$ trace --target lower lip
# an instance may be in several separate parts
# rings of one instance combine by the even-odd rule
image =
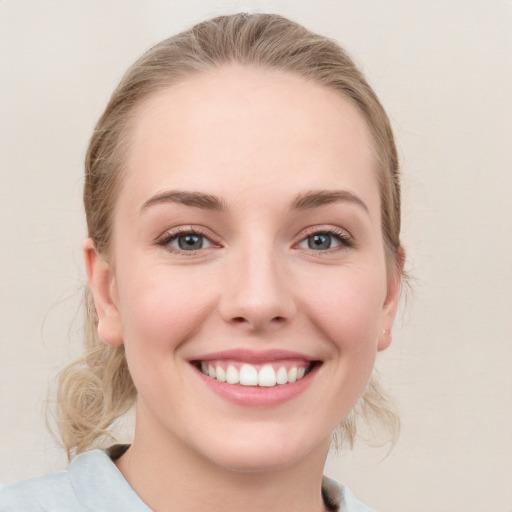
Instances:
[[[232,384],[222,383],[212,378],[205,375],[200,371],[196,369],[197,374],[208,388],[222,398],[238,405],[249,407],[274,407],[282,404],[298,396],[306,390],[310,384],[319,367],[315,367],[301,379],[294,382],[270,387],[250,386],[245,386],[238,384]]]

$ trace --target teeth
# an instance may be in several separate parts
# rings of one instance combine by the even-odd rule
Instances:
[[[216,379],[220,382],[225,382],[226,380],[226,373],[222,367],[218,366],[216,368]]]
[[[230,384],[235,384],[239,383],[239,373],[237,369],[233,366],[229,365],[227,369],[226,376],[226,382]]]
[[[258,385],[265,387],[271,387],[276,385],[276,374],[273,368],[269,365],[265,365],[259,372],[258,379]]]
[[[245,363],[240,369],[240,384],[247,386],[254,386],[258,384],[258,373],[256,369],[252,366]]]
[[[209,364],[205,362],[201,362],[201,369],[202,373],[220,382],[225,382],[229,384],[239,384],[245,386],[273,387],[277,385],[283,385],[288,383],[292,383],[303,378],[306,372],[306,368],[293,366],[287,370],[283,365],[276,371],[269,363],[259,369],[249,364],[243,364],[239,369],[234,365],[230,365],[225,369],[219,365]]]
[[[276,376],[276,380],[277,384],[284,384],[288,383],[288,373],[286,369],[287,368],[281,367],[277,372]]]

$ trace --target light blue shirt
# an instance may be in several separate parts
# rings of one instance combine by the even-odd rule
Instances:
[[[146,505],[130,486],[113,462],[107,451],[93,450],[82,454],[73,459],[67,470],[0,487],[0,512],[151,512],[150,508]],[[324,476],[322,491],[326,504],[331,510],[339,512],[372,512],[372,510],[357,500],[348,488]]]

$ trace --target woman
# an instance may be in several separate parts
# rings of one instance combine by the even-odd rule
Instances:
[[[86,354],[62,374],[59,398],[61,436],[72,460],[68,471],[5,487],[0,493],[0,510],[116,510],[157,511],[220,510],[368,511],[345,487],[321,476],[334,430],[348,445],[354,441],[357,411],[370,412],[390,422],[394,418],[371,375],[376,353],[390,344],[405,255],[400,243],[400,198],[397,156],[389,121],[380,103],[354,64],[337,44],[279,16],[237,14],[207,21],[154,47],[127,71],[96,127],[87,153],[84,198],[89,236],[83,246],[89,285]],[[132,445],[91,451],[108,433],[107,428],[136,401],[136,427]]]

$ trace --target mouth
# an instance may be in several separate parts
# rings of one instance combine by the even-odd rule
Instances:
[[[208,389],[222,398],[238,406],[264,408],[279,406],[302,395],[310,386],[317,371],[324,362],[299,353],[275,349],[262,352],[242,349],[233,349],[225,351],[200,355],[188,360],[192,367]]]
[[[252,363],[235,360],[201,360],[193,361],[192,364],[204,375],[221,383],[225,383],[231,385],[235,385],[267,388],[286,385],[299,381],[309,374],[313,369],[321,364],[319,361],[292,360],[274,361],[262,363]]]
[[[301,381],[322,365],[322,361],[298,353],[281,350],[270,350],[262,352],[258,352],[242,349],[235,349],[211,354],[206,354],[189,361],[205,377],[224,385],[241,387],[264,388],[282,388]]]

